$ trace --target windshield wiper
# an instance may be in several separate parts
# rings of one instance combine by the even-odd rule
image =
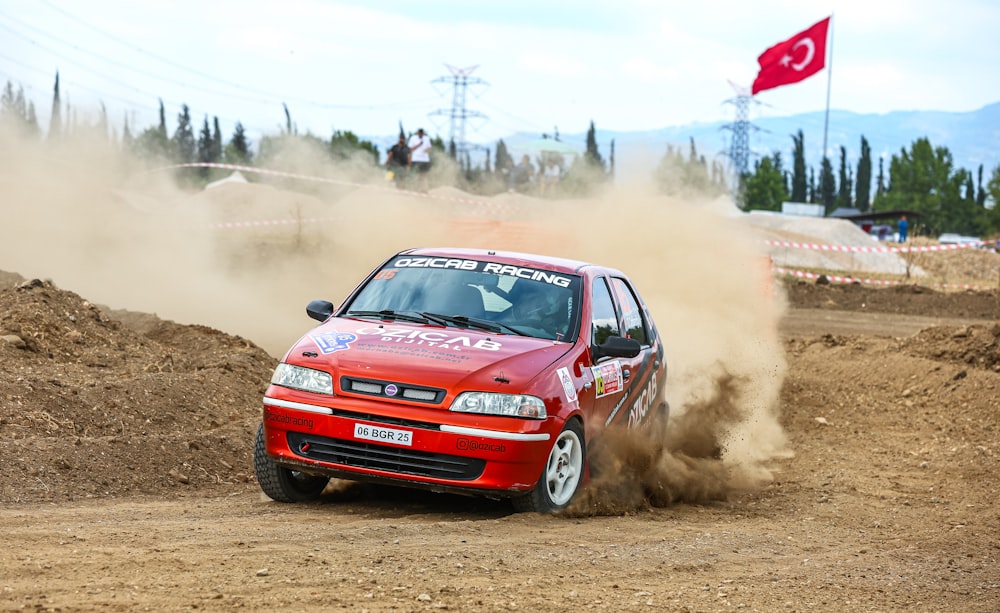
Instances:
[[[417,315],[390,309],[385,309],[380,311],[366,310],[356,310],[348,311],[344,316],[353,317],[373,317],[390,320],[400,320],[426,324],[430,322],[433,318],[421,315]]]
[[[461,315],[455,316],[450,316],[425,312],[421,312],[421,315],[432,319],[437,318],[457,325],[484,330],[491,332],[506,332],[528,337],[529,335],[517,329],[503,323]]]

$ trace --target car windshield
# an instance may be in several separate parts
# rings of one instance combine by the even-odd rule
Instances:
[[[339,314],[340,316],[414,320],[421,317],[432,323],[571,342],[575,340],[579,326],[581,277],[533,268],[473,260],[406,256],[396,258],[374,274]]]

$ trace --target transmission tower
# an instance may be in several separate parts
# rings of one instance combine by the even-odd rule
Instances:
[[[488,85],[484,80],[469,76],[479,65],[463,68],[458,68],[445,64],[452,75],[434,79],[433,83],[451,84],[453,92],[451,109],[439,109],[432,112],[430,116],[445,116],[449,118],[450,128],[449,138],[455,145],[457,155],[467,153],[471,148],[466,140],[466,120],[471,118],[482,119],[488,118],[478,111],[466,109],[466,101],[467,89],[469,85]]]
[[[738,85],[730,81],[729,83],[736,93],[736,97],[725,101],[736,106],[736,117],[733,123],[722,128],[733,131],[728,154],[733,182],[738,203],[742,206],[745,199],[743,177],[749,173],[750,143],[750,131],[760,129],[749,121],[749,110],[751,102],[755,102],[749,89]]]

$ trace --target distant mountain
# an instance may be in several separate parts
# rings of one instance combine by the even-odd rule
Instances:
[[[839,110],[830,110],[827,138],[827,148],[835,173],[839,171],[840,147],[845,147],[848,163],[855,172],[860,150],[861,136],[866,138],[872,150],[874,177],[878,172],[878,156],[884,156],[886,173],[891,157],[910,147],[915,140],[926,136],[933,147],[945,147],[951,152],[955,166],[971,171],[974,178],[980,164],[984,166],[984,182],[996,166],[1000,165],[1000,101],[970,112],[914,111],[895,111],[883,114],[863,114]],[[610,142],[614,140],[617,165],[622,174],[647,173],[656,166],[669,144],[680,148],[687,155],[692,137],[699,157],[726,159],[732,137],[731,122],[697,123],[651,130],[622,132],[603,130],[595,123],[599,151],[606,160],[610,153]],[[752,153],[750,168],[761,157],[780,152],[786,169],[790,169],[792,160],[792,136],[802,129],[806,151],[806,163],[818,173],[822,156],[825,113],[820,111],[783,117],[751,117],[750,146]],[[509,149],[517,154],[522,145],[539,138],[538,134],[518,133],[504,139]],[[586,132],[575,134],[560,134],[560,140],[584,151]]]

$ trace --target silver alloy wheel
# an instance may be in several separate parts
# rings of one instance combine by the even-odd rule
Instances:
[[[567,504],[576,492],[583,470],[583,445],[577,433],[571,429],[566,429],[559,436],[555,442],[549,456],[545,473],[545,478],[549,497],[553,505],[558,508]]]

